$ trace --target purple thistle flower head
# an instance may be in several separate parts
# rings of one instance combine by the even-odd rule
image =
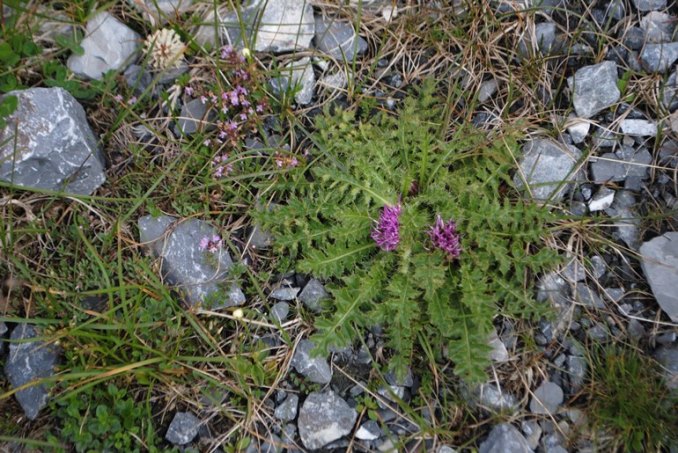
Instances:
[[[439,249],[444,252],[449,260],[457,258],[461,252],[460,237],[456,229],[456,223],[452,220],[445,222],[442,219],[440,215],[437,215],[435,224],[429,229],[428,234],[432,242],[434,247]]]
[[[400,225],[399,221],[399,217],[401,213],[401,205],[398,204],[394,206],[384,206],[377,224],[373,229],[370,236],[376,243],[378,247],[385,251],[394,251],[400,241],[399,230]]]

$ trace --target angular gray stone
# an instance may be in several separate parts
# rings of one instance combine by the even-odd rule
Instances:
[[[519,164],[520,169],[514,177],[514,182],[518,188],[524,187],[524,179],[529,186],[533,199],[537,201],[545,201],[550,199],[555,202],[559,201],[569,189],[570,183],[575,180],[575,167],[581,156],[581,152],[575,147],[571,145],[564,145],[548,139],[535,139],[527,142],[523,147],[523,156]]]
[[[319,449],[350,433],[357,418],[357,412],[353,409],[342,399],[331,390],[324,393],[313,392],[306,398],[299,412],[298,424],[299,434],[305,447],[310,450]]]
[[[663,12],[651,11],[642,18],[640,22],[640,27],[644,30],[645,41],[648,43],[663,43],[670,42],[672,39],[675,27],[675,17],[672,16]]]
[[[9,330],[4,322],[0,322],[0,336],[2,336]]]
[[[581,282],[576,284],[573,293],[573,299],[577,302],[587,307],[593,308],[604,309],[605,305],[604,303],[597,293],[590,288],[587,284]]]
[[[200,420],[191,413],[183,412],[177,412],[174,417],[169,426],[165,436],[165,439],[175,445],[185,445],[189,443],[197,436],[200,426]]]
[[[269,249],[273,242],[273,238],[271,234],[267,231],[261,229],[258,225],[254,225],[251,231],[249,239],[249,243],[252,248],[259,250],[264,250]]]
[[[632,0],[637,9],[642,12],[660,10],[667,8],[667,0]]]
[[[568,119],[567,131],[572,139],[573,143],[578,144],[583,142],[588,134],[590,129],[590,122],[584,119],[578,118],[572,114]]]
[[[570,285],[556,272],[550,272],[540,278],[537,288],[537,300],[541,302],[548,301],[557,308],[561,308],[569,305],[569,301]]]
[[[347,22],[342,22],[332,19],[324,19],[320,17],[315,17],[315,43],[317,48],[321,51],[340,61],[345,61],[349,62],[353,61],[354,57],[363,53],[367,50],[367,42],[356,34],[352,24]]]
[[[282,421],[290,421],[295,419],[297,415],[299,398],[297,394],[289,394],[285,400],[281,404],[277,406],[274,412],[274,416],[278,419]]]
[[[616,192],[614,190],[604,186],[602,186],[589,202],[588,205],[589,210],[592,212],[604,210],[608,208],[612,205],[614,198]]]
[[[588,366],[585,358],[578,355],[573,355],[567,357],[567,371],[569,375],[570,386],[571,392],[576,393],[583,386]]]
[[[518,45],[518,51],[522,57],[534,56],[536,54],[548,55],[552,50],[556,41],[556,24],[553,22],[542,22],[535,25],[533,33],[528,27],[525,34],[519,42]]]
[[[518,400],[515,396],[504,391],[501,386],[495,383],[486,383],[478,386],[475,390],[473,397],[473,401],[479,405],[487,409],[500,412],[504,411],[513,412],[517,410],[519,406]]]
[[[576,71],[573,77],[568,78],[568,85],[573,94],[573,104],[578,116],[585,118],[590,118],[600,112],[615,104],[619,99],[621,94],[617,86],[618,77],[617,72],[617,65],[611,61],[605,61],[599,64],[584,67]]]
[[[486,439],[480,444],[478,452],[481,453],[532,453],[532,450],[523,435],[515,427],[508,423],[502,423],[494,427]]]
[[[542,429],[538,422],[534,420],[530,420],[521,422],[521,429],[524,434],[527,438],[526,439],[531,449],[536,449],[539,444],[539,441],[542,434]]]
[[[27,90],[13,91],[2,97],[13,96],[18,97],[18,107],[6,120],[7,124],[5,128],[0,130],[0,179],[23,187],[61,191],[73,194],[89,195],[105,182],[104,165],[104,157],[98,146],[96,138],[87,121],[86,115],[82,107],[71,94],[61,88],[32,88]]]
[[[190,135],[203,130],[211,129],[215,126],[209,122],[215,118],[215,114],[206,101],[204,104],[200,99],[193,99],[182,106],[181,112],[177,122],[178,128],[183,134]]]
[[[165,282],[183,291],[188,306],[213,303],[210,308],[221,308],[242,305],[246,299],[241,289],[233,283],[226,289],[221,287],[227,282],[229,270],[234,264],[228,252],[223,246],[214,254],[201,250],[199,246],[201,240],[206,237],[211,237],[218,232],[208,223],[197,219],[177,221],[175,217],[163,216],[154,219],[151,215],[139,218],[140,242],[147,246],[155,257],[162,258],[162,272]]]
[[[13,330],[10,337],[9,353],[5,366],[5,373],[12,388],[20,387],[33,381],[52,376],[59,352],[58,348],[51,344],[47,344],[40,340],[31,340],[39,335],[35,328],[28,324],[19,324]],[[47,405],[49,395],[45,383],[31,386],[14,393],[16,398],[29,419],[34,420],[38,415],[39,411]],[[22,342],[15,341],[29,340]]]
[[[640,54],[640,59],[643,69],[651,73],[663,73],[669,70],[672,65],[678,58],[678,42],[671,42],[673,43],[651,44],[646,44],[643,48]]]
[[[620,135],[606,128],[601,127],[597,129],[593,135],[593,144],[595,148],[614,148],[619,144]]]
[[[495,328],[488,339],[488,344],[491,348],[490,355],[491,360],[497,363],[504,363],[509,361],[510,357],[508,351],[506,347],[499,337]]]
[[[88,21],[86,27],[86,35],[80,44],[84,51],[83,55],[71,55],[67,62],[68,68],[78,76],[98,80],[102,79],[104,74],[109,71],[123,69],[130,64],[136,55],[141,43],[141,38],[138,34],[107,12],[100,12]]]
[[[224,15],[223,28],[230,42],[237,46],[247,46],[258,52],[285,52],[296,50],[308,49],[315,34],[315,23],[311,3],[306,0],[253,0],[245,4],[240,12],[239,17],[234,13]],[[241,35],[244,28],[245,36]]]
[[[282,323],[286,320],[289,313],[289,305],[285,302],[278,302],[271,308],[270,313],[271,317],[278,323]]]
[[[383,436],[383,432],[379,425],[376,421],[372,420],[368,420],[367,422],[363,423],[360,427],[356,432],[355,436],[357,439],[364,440],[368,441],[375,440]]]
[[[282,301],[290,301],[295,300],[300,290],[298,287],[292,287],[284,286],[271,291],[269,296],[274,299]]]
[[[649,136],[656,136],[657,132],[657,124],[653,121],[644,120],[640,119],[626,119],[621,122],[620,127],[623,133],[627,135],[644,137]]]
[[[561,387],[554,383],[549,381],[545,381],[535,390],[530,403],[530,412],[537,414],[550,414],[555,415],[559,407],[562,403],[564,399],[564,395]]]
[[[668,232],[641,245],[639,250],[641,257],[641,266],[659,306],[669,317],[674,322],[678,322],[678,291],[676,291],[676,282],[678,282],[678,232]]]
[[[481,83],[478,92],[478,102],[484,103],[491,99],[491,98],[498,89],[498,84],[496,79],[492,78]]]
[[[649,165],[652,161],[652,156],[646,148],[641,148],[637,151],[630,147],[626,146],[622,146],[616,153],[606,153],[598,158],[591,158],[591,162],[590,166],[593,180],[596,184],[603,184],[609,182],[614,182],[623,181],[629,177],[638,177],[645,180],[648,176]]]
[[[326,359],[319,357],[314,357],[310,354],[314,348],[313,342],[309,340],[302,340],[297,347],[294,355],[292,359],[291,364],[297,371],[312,382],[322,384],[326,384],[330,382],[332,377],[332,371]]]
[[[283,442],[281,438],[275,434],[271,434],[268,439],[260,443],[256,441],[251,442],[245,450],[245,453],[281,453],[283,450]]]
[[[616,193],[613,205],[604,212],[609,216],[615,218],[615,235],[625,243],[633,250],[637,250],[640,245],[640,220],[633,207],[636,203],[635,196],[630,192],[626,190],[620,190]]]
[[[324,300],[329,298],[329,296],[323,285],[319,280],[312,278],[307,283],[299,295],[299,300],[310,310],[316,312],[321,311],[321,302]]]
[[[297,90],[294,96],[296,102],[300,105],[305,105],[311,102],[314,94],[315,76],[311,62],[310,57],[304,57],[283,67],[280,71],[281,75],[271,80],[272,89],[276,95],[281,95],[291,87]]]
[[[657,360],[662,366],[665,369],[664,374],[668,389],[678,389],[678,344],[673,344],[671,345],[660,346],[655,352],[654,355]]]
[[[169,19],[174,19],[188,10],[193,5],[193,0],[143,0],[143,5],[141,0],[128,0],[129,3],[138,7],[144,14],[144,18],[154,25],[167,23]]]

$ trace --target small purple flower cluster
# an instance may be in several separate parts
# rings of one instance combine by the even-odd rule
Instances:
[[[402,206],[398,204],[394,206],[385,205],[381,212],[380,217],[371,233],[371,237],[382,251],[392,251],[396,249],[400,241],[400,236],[399,232],[400,224],[400,217],[402,210]],[[430,227],[427,233],[434,247],[444,252],[448,260],[452,260],[458,258],[461,252],[460,237],[456,228],[456,223],[452,220],[445,222],[440,215],[437,215],[434,225]]]
[[[213,254],[217,252],[221,249],[222,245],[222,238],[218,235],[212,235],[211,237],[207,236],[202,238],[199,243],[199,249],[202,251],[206,251]]]
[[[298,167],[299,163],[298,159],[294,155],[286,156],[278,152],[274,155],[274,158],[277,168],[281,169]]]
[[[222,154],[218,155],[212,160],[213,173],[216,178],[221,178],[229,174],[233,171],[233,165],[230,161],[228,163],[229,157],[227,153]]]
[[[384,206],[377,224],[373,230],[372,229],[371,237],[376,243],[378,247],[385,251],[394,251],[400,241],[399,228],[400,226],[399,217],[401,213],[401,205],[398,204],[394,206]]]
[[[459,257],[461,252],[460,237],[457,231],[455,222],[451,219],[445,222],[440,215],[437,215],[435,223],[429,230],[428,233],[434,247],[444,252],[448,260],[452,260]]]

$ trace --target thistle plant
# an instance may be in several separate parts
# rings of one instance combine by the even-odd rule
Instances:
[[[489,361],[488,339],[496,316],[524,317],[543,313],[542,308],[534,303],[529,278],[555,264],[555,252],[541,246],[554,217],[546,209],[521,201],[511,185],[510,173],[518,147],[516,135],[506,132],[493,136],[465,125],[454,126],[451,139],[444,139],[449,132],[440,119],[446,117],[429,83],[394,116],[384,112],[364,120],[347,111],[319,116],[312,142],[317,145],[309,157],[313,164],[279,179],[276,189],[280,195],[276,209],[253,214],[273,233],[280,256],[291,256],[296,270],[326,279],[332,298],[324,312],[315,320],[315,342],[321,353],[333,346],[344,347],[359,339],[372,325],[382,325],[391,354],[389,365],[401,374],[411,362],[420,347],[452,360],[456,374],[471,381],[482,380]]]

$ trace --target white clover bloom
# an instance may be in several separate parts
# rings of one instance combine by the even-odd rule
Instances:
[[[233,317],[236,319],[242,319],[244,316],[244,311],[241,309],[236,309],[233,313]]]
[[[183,57],[186,47],[179,35],[173,30],[168,28],[164,28],[155,32],[146,38],[144,46],[144,53],[149,57],[151,66],[158,69],[166,69],[180,66],[183,61]]]

